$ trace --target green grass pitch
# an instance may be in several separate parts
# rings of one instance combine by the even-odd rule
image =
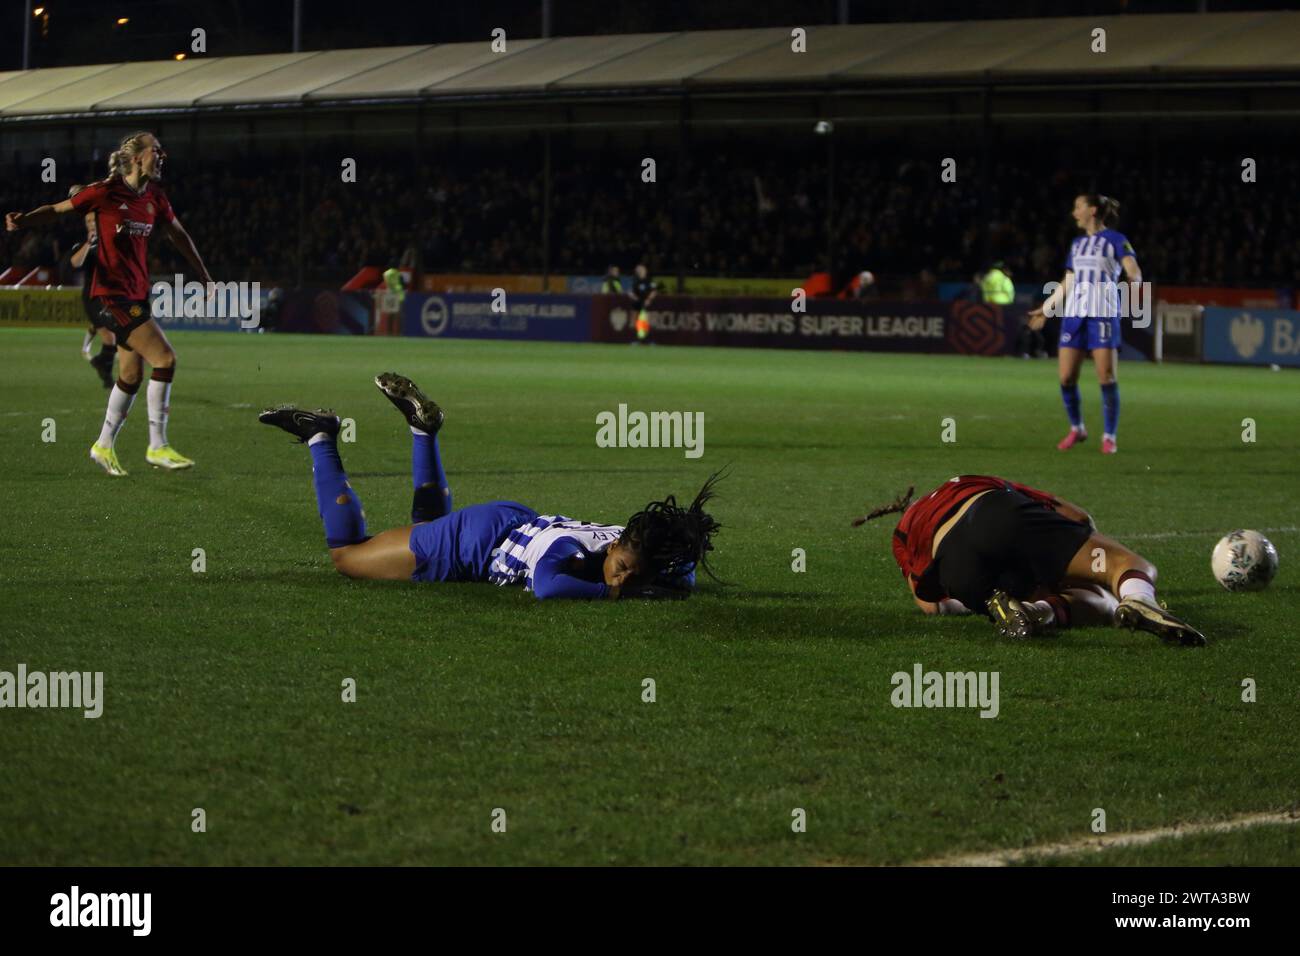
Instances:
[[[144,464],[147,430],[143,393],[118,443],[128,480],[111,481],[87,459],[106,398],[67,331],[3,331],[3,630],[0,669],[104,671],[105,713],[95,721],[68,710],[0,710],[0,864],[892,864],[1089,837],[1093,808],[1104,808],[1111,834],[1295,806],[1300,712],[1296,566],[1300,549],[1300,382],[1293,371],[1125,364],[1119,456],[1102,458],[1095,440],[1065,455],[1053,448],[1065,427],[1052,364],[1011,359],[179,333],[171,442],[199,463],[190,473],[157,473]],[[666,491],[690,496],[711,470],[731,464],[714,511],[724,525],[714,563],[729,587],[707,585],[685,603],[539,603],[516,588],[347,582],[332,571],[315,508],[307,451],[255,419],[262,406],[286,401],[329,406],[356,420],[356,440],[341,451],[373,532],[408,521],[409,433],[370,379],[389,368],[413,376],[448,410],[441,444],[457,505],[504,497],[583,519],[617,522]],[[915,610],[889,553],[889,521],[852,530],[849,520],[915,482],[920,493],[959,472],[1000,474],[1054,491],[1091,509],[1099,525],[1158,564],[1162,598],[1209,635],[1207,649],[1168,648],[1149,635],[1099,628],[1021,644],[1000,640],[982,618],[928,620]],[[1117,852],[1115,862],[1300,864],[1300,840],[1275,827]],[[894,709],[890,676],[919,662],[927,669],[1000,672],[998,718],[958,709]],[[598,449],[595,416],[618,407],[705,413],[705,455],[692,461],[679,449]],[[1228,595],[1211,577],[1208,555],[1219,535],[1238,527],[1264,528],[1281,553],[1280,577],[1263,593]],[[1099,438],[1098,392],[1085,367],[1085,415]],[[1242,679],[1257,681],[1258,702],[1242,702]],[[341,701],[342,680],[357,680],[357,702]],[[940,441],[946,417],[956,419],[956,443]],[[207,572],[192,572],[193,548],[205,549]],[[1255,419],[1258,440],[1242,442],[1243,418]],[[191,831],[193,809],[205,809],[207,832]],[[807,832],[792,832],[793,809],[806,810]],[[506,811],[506,833],[492,832],[493,809]],[[792,571],[794,548],[806,550],[806,572]],[[55,419],[56,442],[41,441],[45,418]],[[642,702],[643,679],[655,680],[656,701]]]

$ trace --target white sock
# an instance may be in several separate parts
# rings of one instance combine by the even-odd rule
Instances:
[[[419,429],[414,426],[409,426],[412,434],[417,435],[423,435],[427,437],[427,432],[423,430]]]
[[[1071,588],[1062,592],[1062,597],[1071,598],[1078,604],[1086,604],[1107,621],[1113,623],[1114,615],[1118,602],[1114,594],[1108,590],[1099,587]]]
[[[1119,586],[1118,593],[1121,600],[1130,596],[1136,596],[1148,598],[1153,602],[1155,601],[1155,590],[1151,582],[1138,577],[1127,577]]]
[[[309,438],[308,445],[313,445],[319,442],[326,441],[334,441],[334,437],[324,431],[316,433]]]
[[[147,390],[147,399],[151,449],[161,448],[168,444],[166,431],[169,414],[169,399],[172,383],[150,379]]]
[[[97,444],[110,448],[114,446],[116,436],[123,426],[135,399],[135,393],[126,393],[115,383],[110,392],[105,418]]]

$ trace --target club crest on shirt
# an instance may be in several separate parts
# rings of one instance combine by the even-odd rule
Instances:
[[[153,215],[155,211],[154,203],[149,202],[146,207],[148,214]]]
[[[132,305],[128,311],[132,318],[138,318],[141,314],[142,310],[139,305]]]

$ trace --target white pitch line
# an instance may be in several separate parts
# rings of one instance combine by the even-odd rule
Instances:
[[[1211,536],[1217,535],[1222,536],[1225,532],[1221,529],[1216,530],[1196,531],[1176,531],[1115,535],[1116,540],[1149,540],[1188,537]],[[1254,529],[1264,533],[1294,533],[1300,531],[1300,526],[1285,526]],[[1109,533],[1102,530],[1103,535]]]
[[[1286,810],[1247,814],[1222,821],[1199,823],[1189,823],[1149,830],[1084,838],[1073,841],[1021,848],[934,858],[909,865],[922,866],[975,867],[999,867],[1022,861],[1098,852],[1117,847],[1140,846],[1166,839],[1175,839],[1209,833],[1224,833],[1266,825],[1300,825],[1300,814]]]

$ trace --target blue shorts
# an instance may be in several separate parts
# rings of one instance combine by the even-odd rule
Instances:
[[[517,527],[536,518],[538,513],[524,505],[509,501],[499,501],[469,506],[432,521],[415,525],[410,532],[409,547],[416,559],[416,568],[411,577],[416,581],[485,581],[493,550]]]
[[[1080,349],[1089,351],[1105,348],[1119,349],[1121,344],[1120,323],[1119,318],[1091,318],[1067,317],[1062,319],[1058,346]]]

